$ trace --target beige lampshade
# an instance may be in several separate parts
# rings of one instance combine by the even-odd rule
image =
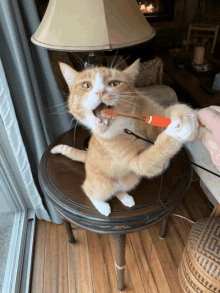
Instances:
[[[136,0],[50,0],[44,16],[37,30],[30,40],[37,45],[53,50],[76,51],[85,51],[108,50],[120,48],[135,45],[146,41],[155,36],[155,31],[149,24],[140,10]]]

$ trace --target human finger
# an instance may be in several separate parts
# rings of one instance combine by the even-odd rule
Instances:
[[[209,132],[205,127],[200,127],[197,139],[198,138],[208,150],[210,154],[212,160],[216,167],[220,170],[220,144],[216,141],[214,136],[213,133]]]
[[[209,108],[217,112],[216,115],[218,112],[220,116],[220,106],[211,105],[213,106],[209,106]]]
[[[216,110],[209,108],[205,108],[203,109],[202,109],[197,112],[198,114],[199,121],[211,132],[215,132],[218,130],[219,133],[220,125],[220,117],[219,112],[216,111]]]

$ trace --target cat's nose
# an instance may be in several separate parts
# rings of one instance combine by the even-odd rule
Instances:
[[[106,90],[97,90],[95,94],[99,97],[100,100],[106,92]]]

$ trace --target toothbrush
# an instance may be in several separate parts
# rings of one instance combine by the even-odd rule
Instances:
[[[118,112],[112,109],[106,108],[101,111],[101,115],[105,118],[114,119],[117,117],[125,117],[132,118],[144,121],[149,124],[156,126],[162,127],[166,127],[171,123],[171,119],[165,117],[155,116],[149,116],[141,115],[129,114]]]

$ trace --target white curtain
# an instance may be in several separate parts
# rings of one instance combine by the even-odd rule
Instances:
[[[34,45],[30,42],[30,38],[39,25],[39,21],[34,0],[0,0],[0,55],[10,92],[11,102],[4,105],[4,112],[14,106],[13,117],[18,119],[17,120],[25,148],[26,152],[27,164],[24,165],[23,159],[19,161],[19,153],[17,159],[17,164],[22,163],[19,167],[22,172],[22,176],[23,184],[27,184],[27,200],[31,198],[31,204],[36,210],[38,219],[50,220],[58,225],[62,223],[61,218],[46,195],[41,189],[38,180],[38,168],[42,155],[54,138],[58,136],[69,129],[71,125],[71,118],[69,114],[48,115],[54,107],[64,101],[55,80],[47,50]],[[19,146],[15,146],[16,154]],[[11,130],[10,134],[14,133]],[[11,141],[11,136],[8,141]]]
[[[21,184],[23,188],[20,188],[27,194],[22,194],[22,196],[26,201],[28,207],[34,209],[38,218],[43,219],[47,221],[51,221],[50,217],[48,213],[44,207],[40,196],[34,182],[31,171],[30,166],[24,144],[23,143],[19,127],[15,113],[9,89],[1,59],[0,61],[0,116],[4,125],[5,131],[6,132],[11,149],[17,164],[17,170],[19,170],[22,180]],[[14,169],[15,169],[15,166],[10,166]],[[31,203],[32,206],[30,206],[30,201]]]

